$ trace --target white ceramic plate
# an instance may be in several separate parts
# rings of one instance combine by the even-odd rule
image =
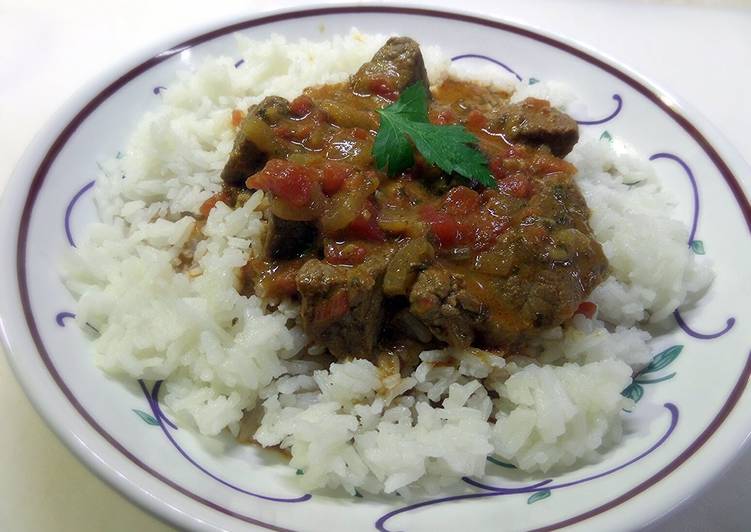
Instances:
[[[141,505],[181,527],[202,530],[263,527],[302,530],[443,530],[555,529],[569,526],[613,530],[633,528],[654,520],[700,489],[736,455],[751,429],[751,398],[744,392],[751,368],[749,328],[751,287],[744,277],[751,268],[751,209],[739,180],[750,172],[717,133],[660,90],[606,58],[542,32],[468,15],[408,8],[356,6],[286,12],[242,22],[193,37],[169,49],[158,50],[108,74],[83,90],[57,114],[28,150],[8,186],[0,212],[0,325],[11,363],[33,403],[65,443],[98,474]],[[262,39],[275,32],[292,37],[323,38],[348,31],[353,25],[366,32],[407,34],[424,44],[437,44],[458,61],[493,64],[531,83],[538,79],[559,80],[571,86],[585,104],[578,119],[585,134],[607,135],[628,141],[649,158],[679,205],[678,212],[691,227],[690,247],[712,257],[718,277],[698,308],[676,312],[676,326],[653,340],[655,360],[626,392],[640,402],[627,417],[623,444],[606,452],[601,461],[552,477],[530,477],[492,463],[487,466],[491,476],[480,484],[470,479],[449,496],[414,502],[391,498],[363,498],[301,493],[292,482],[294,475],[272,452],[236,446],[219,455],[210,454],[186,429],[177,429],[158,407],[158,387],[112,381],[93,366],[85,337],[68,320],[74,302],[57,276],[58,257],[95,215],[90,191],[97,162],[119,151],[142,113],[158,105],[160,88],[208,55],[234,53],[233,31]]]

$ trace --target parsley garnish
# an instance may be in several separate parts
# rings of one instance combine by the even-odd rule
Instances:
[[[489,171],[485,155],[476,148],[477,138],[460,125],[434,125],[428,121],[428,94],[423,85],[416,83],[404,90],[396,102],[379,111],[380,117],[380,125],[373,147],[373,155],[378,168],[384,170],[390,175],[394,175],[414,165],[413,145],[428,162],[437,166],[447,173],[455,173],[488,187],[495,187],[496,183]]]

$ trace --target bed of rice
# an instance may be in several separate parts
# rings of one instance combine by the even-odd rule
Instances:
[[[289,42],[277,36],[260,43],[237,37],[238,53],[245,61],[236,69],[237,56],[208,58],[195,71],[182,73],[162,94],[162,106],[142,119],[122,157],[104,162],[94,191],[101,222],[91,226],[84,242],[65,260],[64,279],[78,300],[77,318],[83,329],[99,331],[92,339],[96,363],[106,372],[133,379],[165,380],[163,402],[178,421],[207,435],[239,431],[244,414],[255,409],[261,421],[254,438],[264,446],[278,445],[292,452],[291,466],[305,472],[298,479],[304,489],[341,486],[348,491],[415,493],[438,490],[465,475],[483,476],[488,454],[528,471],[544,471],[597,457],[598,449],[618,441],[622,432],[622,409],[630,404],[620,393],[630,383],[632,372],[650,360],[649,336],[638,324],[663,320],[680,304],[701,292],[712,279],[708,267],[697,264],[687,245],[686,225],[671,219],[669,205],[649,164],[636,156],[617,154],[609,141],[584,138],[567,158],[578,167],[577,180],[592,210],[591,225],[610,262],[612,274],[590,297],[599,306],[596,320],[577,315],[564,326],[549,331],[530,348],[530,357],[505,358],[477,350],[423,351],[420,365],[411,376],[384,375],[366,359],[329,365],[317,362],[321,349],[310,345],[297,322],[298,310],[294,303],[265,301],[237,293],[237,271],[259,248],[265,225],[258,210],[263,194],[257,191],[243,207],[234,211],[219,202],[202,228],[195,225],[200,205],[221,188],[219,176],[232,144],[231,110],[249,107],[271,93],[293,99],[305,86],[343,80],[381,46],[385,38],[353,32],[324,42]],[[572,94],[554,83],[520,84],[493,69],[472,76],[516,90],[514,98],[536,95],[565,106]],[[430,79],[435,83],[448,75],[463,76],[437,48],[423,48]]]

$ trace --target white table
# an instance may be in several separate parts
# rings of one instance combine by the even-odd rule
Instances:
[[[463,8],[503,17],[553,31],[587,44],[630,66],[699,110],[725,133],[747,160],[751,160],[751,135],[745,134],[751,115],[751,99],[747,93],[751,78],[751,3],[723,1],[651,3],[631,1],[554,1],[464,0]],[[19,157],[48,116],[76,89],[112,63],[135,51],[190,29],[193,25],[226,20],[229,16],[247,17],[260,10],[292,5],[300,2],[235,0],[205,2],[113,0],[102,2],[79,0],[0,1],[0,191]],[[0,531],[137,531],[144,532],[172,530],[124,499],[86,470],[56,439],[29,404],[10,371],[4,357],[0,359]],[[751,526],[751,496],[746,489],[751,473],[751,453],[743,457],[707,491],[652,528],[671,531],[746,530]],[[432,4],[450,7],[453,2],[436,0]]]

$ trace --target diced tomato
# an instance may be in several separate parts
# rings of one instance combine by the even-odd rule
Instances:
[[[210,197],[203,203],[199,209],[200,214],[205,217],[207,217],[211,211],[218,202],[222,202],[229,205],[231,198],[229,194],[224,190]]]
[[[506,178],[509,174],[508,170],[504,167],[504,157],[499,156],[495,156],[490,159],[489,164],[489,168],[496,181],[500,181]]]
[[[421,215],[423,219],[429,226],[432,232],[438,240],[441,247],[445,248],[449,248],[458,244],[462,237],[459,224],[453,216],[439,211],[431,206],[427,206],[422,209]]]
[[[398,97],[398,93],[392,86],[392,82],[387,78],[375,78],[369,81],[369,88],[372,93],[394,102]]]
[[[553,173],[564,172],[573,173],[577,169],[570,163],[561,159],[549,156],[546,157],[540,157],[536,158],[532,165],[532,169],[535,173],[548,175]]]
[[[249,178],[246,183],[248,187],[268,191],[295,207],[304,207],[310,205],[312,196],[312,188],[314,176],[311,170],[301,165],[278,159],[271,159],[262,170]]]
[[[348,168],[340,164],[329,162],[324,165],[321,181],[321,186],[322,190],[327,196],[331,196],[340,190],[349,174]]]
[[[237,109],[233,110],[231,116],[231,120],[233,127],[238,127],[242,121],[244,117],[244,113],[240,110]]]
[[[314,315],[314,322],[319,323],[328,323],[340,318],[346,314],[349,309],[349,299],[346,290],[342,289],[333,294],[329,299],[321,301],[315,308]]]
[[[378,224],[377,212],[372,202],[368,201],[365,207],[359,215],[348,226],[346,231],[349,236],[356,239],[367,240],[381,241],[385,240],[385,235]]]
[[[312,109],[314,104],[311,98],[305,95],[301,95],[294,99],[289,105],[290,111],[294,114],[299,117],[303,117],[307,115]]]
[[[444,209],[448,214],[457,215],[467,215],[477,211],[480,205],[480,195],[476,192],[464,186],[459,186],[451,189],[444,200]]]
[[[597,310],[597,306],[594,302],[584,301],[578,307],[575,313],[584,315],[586,318],[591,319],[593,318]]]
[[[514,174],[501,181],[499,184],[499,189],[515,197],[525,199],[533,195],[533,189],[531,181],[524,176],[518,174]]]
[[[487,118],[483,114],[476,110],[471,110],[467,117],[467,125],[472,129],[481,129],[487,126]]]
[[[367,255],[367,250],[363,247],[356,244],[348,243],[350,244],[328,244],[324,250],[324,255],[326,262],[336,265],[354,265],[361,264],[365,259]]]

